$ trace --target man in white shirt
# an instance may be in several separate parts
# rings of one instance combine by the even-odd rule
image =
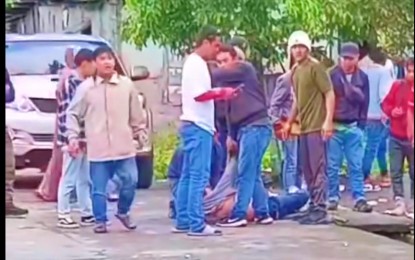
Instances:
[[[184,157],[182,172],[178,186],[176,204],[177,215],[174,233],[186,233],[192,236],[216,236],[221,235],[220,231],[206,224],[203,207],[203,196],[210,173],[211,154],[215,129],[214,110],[214,99],[201,102],[196,101],[195,98],[210,92],[212,87],[211,78],[206,61],[214,59],[219,50],[221,43],[218,30],[210,26],[206,26],[199,32],[194,52],[188,56],[184,64],[182,72],[182,114],[180,118],[182,124],[180,130],[181,146],[183,147]]]

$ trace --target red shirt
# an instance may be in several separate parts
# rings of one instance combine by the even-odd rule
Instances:
[[[410,109],[412,103],[412,110],[413,108],[414,97],[412,92],[413,90],[413,86],[408,86],[407,82],[403,80],[399,80],[394,82],[390,91],[383,101],[382,104],[382,109],[387,116],[389,117],[390,121],[390,131],[392,136],[402,139],[409,139],[407,129],[408,125],[407,118],[408,109]],[[403,111],[402,115],[397,116],[393,116],[392,113],[393,109],[401,107]]]

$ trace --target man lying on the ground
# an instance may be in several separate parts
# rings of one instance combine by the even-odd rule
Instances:
[[[213,224],[228,219],[234,206],[237,193],[235,186],[235,181],[237,174],[237,161],[233,156],[229,161],[222,177],[214,189],[206,188],[206,191],[203,204],[207,222]],[[309,197],[307,193],[301,190],[301,191],[287,195],[279,196],[276,194],[268,194],[268,198],[267,200],[271,217],[275,220],[282,219],[288,215],[295,213],[307,203]],[[250,204],[247,214],[247,221],[254,221],[254,214],[252,206]]]

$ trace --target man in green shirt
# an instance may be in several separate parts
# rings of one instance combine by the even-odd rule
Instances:
[[[302,31],[296,31],[290,37],[288,43],[289,52],[296,64],[292,67],[292,80],[295,96],[291,115],[288,121],[283,127],[282,131],[283,137],[287,137],[292,124],[298,118],[300,125],[300,137],[299,158],[300,166],[310,194],[310,206],[308,211],[297,220],[302,224],[325,224],[329,222],[326,207],[327,178],[326,175],[326,158],[325,141],[333,134],[333,115],[335,98],[332,85],[329,77],[324,66],[310,56],[311,46],[311,41],[308,35]]]

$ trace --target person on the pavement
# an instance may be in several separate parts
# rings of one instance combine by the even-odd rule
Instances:
[[[341,46],[340,53],[340,61],[338,65],[331,69],[329,73],[334,89],[336,102],[333,120],[334,120],[334,131],[333,135],[327,142],[327,174],[329,182],[328,199],[328,210],[337,210],[340,198],[339,183],[339,172],[342,166],[344,156],[347,162],[348,174],[352,196],[355,202],[354,210],[367,213],[371,212],[372,208],[367,202],[365,197],[362,167],[362,159],[364,154],[363,139],[363,133],[367,118],[367,114],[369,103],[369,81],[367,75],[357,67],[359,56],[359,46],[354,43],[345,43]]]
[[[5,203],[6,217],[24,217],[28,214],[28,210],[23,208],[18,207],[14,204],[13,197],[13,183],[15,179],[15,160],[13,148],[12,138],[9,131],[6,125],[5,134],[5,151],[6,155],[5,164],[5,192],[6,196],[5,199]],[[15,90],[11,81],[9,73],[6,67],[5,72],[5,103],[12,103],[15,99]]]
[[[298,118],[300,125],[300,144],[299,151],[301,171],[305,179],[310,196],[310,205],[308,209],[302,217],[298,219],[300,224],[324,224],[328,223],[328,216],[326,208],[327,180],[326,171],[326,142],[331,136],[333,132],[333,119],[335,100],[333,88],[329,77],[324,66],[310,57],[311,47],[311,41],[307,33],[300,31],[296,31],[289,36],[288,44],[288,48],[296,63],[292,69],[292,82],[294,87],[295,95],[292,112],[289,118],[280,130],[284,139],[288,138],[293,122]]]
[[[407,63],[406,67],[407,71],[405,79],[396,81],[394,82],[390,91],[382,102],[382,108],[385,114],[389,117],[391,126],[390,130],[389,149],[390,168],[391,172],[393,194],[396,208],[386,213],[393,215],[404,215],[406,211],[403,178],[405,160],[409,165],[409,174],[411,181],[411,200],[414,196],[414,160],[413,137],[413,133],[408,133],[408,124],[412,123],[408,120],[408,112],[410,115],[413,108],[413,103],[414,97],[413,93],[414,89],[414,62],[413,58],[410,58]]]
[[[67,136],[69,144],[68,149],[73,154],[79,153],[80,147],[81,122],[85,123],[85,134],[87,146],[87,155],[90,166],[90,175],[92,183],[92,205],[96,225],[94,229],[94,233],[107,233],[107,204],[106,189],[109,180],[116,174],[122,183],[116,216],[127,230],[136,229],[136,224],[131,220],[129,213],[135,197],[138,174],[135,158],[136,152],[136,146],[135,142],[138,138],[144,122],[143,112],[139,103],[138,94],[133,83],[129,78],[119,75],[115,69],[115,58],[111,49],[105,45],[97,48],[94,52],[95,63],[97,71],[95,76],[87,79],[80,85],[68,109],[67,116]]]
[[[203,209],[203,198],[204,190],[208,182],[210,173],[211,157],[215,128],[215,113],[214,102],[215,98],[227,96],[231,97],[235,93],[227,92],[213,91],[211,77],[207,63],[210,60],[214,60],[221,44],[221,41],[218,29],[212,26],[204,26],[197,35],[196,46],[193,52],[187,57],[183,66],[182,75],[182,115],[180,116],[181,126],[179,131],[181,140],[180,146],[183,147],[184,159],[181,175],[178,186],[175,207],[177,211],[175,226],[172,231],[175,233],[186,233],[190,236],[218,236],[223,235],[221,231],[205,223],[205,215]]]
[[[364,48],[361,48],[362,58],[357,66],[366,73],[369,79],[370,96],[368,114],[368,120],[365,129],[365,139],[366,139],[364,156],[363,157],[363,171],[366,191],[378,191],[380,188],[378,182],[371,177],[372,166],[379,149],[379,146],[383,140],[387,138],[389,132],[387,118],[383,113],[381,107],[381,103],[389,91],[393,81],[390,71],[381,64],[384,60],[382,55],[372,50],[369,56],[369,51]],[[387,186],[390,181],[389,177],[386,173],[380,176],[380,182]]]
[[[72,192],[76,191],[76,197],[80,207],[81,215],[80,224],[83,226],[94,225],[94,218],[92,212],[92,208],[89,172],[89,165],[86,156],[86,148],[84,140],[85,135],[83,130],[83,121],[80,122],[81,128],[79,135],[80,141],[82,142],[81,151],[76,154],[72,154],[68,149],[67,131],[66,127],[67,111],[70,103],[78,89],[79,85],[87,78],[95,75],[95,62],[93,52],[88,49],[81,49],[75,56],[74,61],[77,69],[65,80],[64,85],[60,90],[58,102],[58,126],[57,143],[63,151],[63,159],[62,176],[59,183],[58,190],[57,204],[58,220],[57,227],[66,228],[78,228],[79,224],[71,218],[70,214],[71,208],[70,203],[70,199]]]
[[[238,164],[235,155],[231,155],[228,161],[227,166],[222,177],[214,189],[207,188],[205,197],[204,198],[204,209],[206,216],[208,222],[213,224],[222,223],[232,217],[232,212],[238,196],[237,193],[236,184],[238,176]],[[273,220],[283,219],[289,215],[296,213],[300,209],[307,203],[309,197],[306,191],[301,190],[287,195],[279,195],[270,193],[265,189],[263,191],[266,195],[266,202],[269,209],[269,213]],[[247,209],[246,218],[247,222],[251,222],[255,220],[255,213],[253,205],[251,201]]]
[[[227,142],[228,150],[237,150],[238,158],[238,184],[237,201],[234,206],[230,217],[217,225],[224,227],[241,227],[247,225],[247,209],[252,199],[257,223],[265,225],[272,224],[273,220],[270,216],[267,201],[267,196],[261,176],[261,164],[263,156],[269,144],[272,133],[271,125],[268,116],[267,108],[264,90],[260,85],[255,68],[249,62],[240,60],[234,47],[230,45],[223,45],[217,57],[219,68],[212,71],[212,78],[221,85],[227,85],[241,89],[240,94],[229,102],[229,112],[230,132]]]

